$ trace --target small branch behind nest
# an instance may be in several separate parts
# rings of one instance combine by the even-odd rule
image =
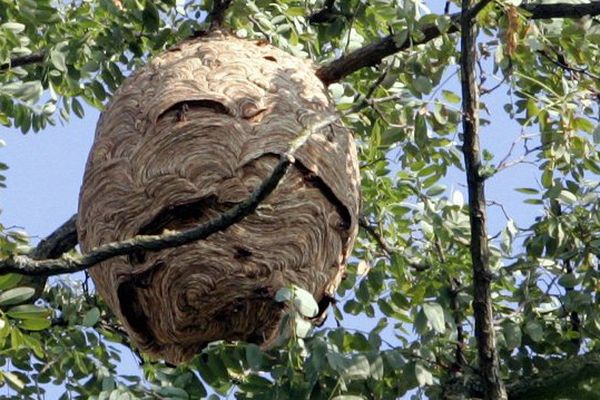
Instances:
[[[233,0],[214,0],[213,7],[208,16],[208,18],[210,21],[210,30],[218,29],[222,26],[224,19],[224,15],[227,9],[231,4]]]

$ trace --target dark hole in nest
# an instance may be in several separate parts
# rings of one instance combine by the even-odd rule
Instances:
[[[122,314],[126,317],[128,322],[134,330],[146,336],[151,341],[153,340],[153,336],[148,327],[148,317],[139,305],[138,296],[135,283],[131,280],[119,284],[117,291]]]
[[[164,262],[159,260],[153,266],[143,273],[131,275],[130,279],[120,284],[117,290],[121,311],[133,329],[149,338],[154,338],[148,326],[148,317],[144,310],[140,307],[138,296],[138,290],[143,289],[150,288],[155,275],[168,266]]]
[[[164,208],[150,221],[142,226],[138,233],[141,235],[148,235],[161,234],[165,228],[172,228],[180,226],[185,226],[191,224],[196,224],[204,215],[203,210],[207,208],[215,205],[216,201],[215,197],[209,197],[189,201],[184,203],[170,205]]]
[[[277,62],[276,58],[272,56],[264,56],[263,58],[266,60],[274,62]]]
[[[252,251],[246,248],[237,246],[233,249],[235,249],[235,253],[234,258],[236,259],[240,259],[242,260],[250,258],[253,254]]]
[[[175,103],[165,110],[159,115],[157,119],[159,120],[165,116],[168,112],[175,111],[176,113],[176,117],[178,121],[185,121],[185,113],[189,110],[193,108],[203,108],[210,109],[220,114],[224,114],[231,115],[230,110],[223,104],[217,101],[206,99],[200,99],[198,100],[188,100]]]

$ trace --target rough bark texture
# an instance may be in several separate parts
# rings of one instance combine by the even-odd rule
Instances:
[[[80,197],[78,232],[83,251],[140,234],[157,234],[167,230],[182,230],[217,217],[224,210],[244,200],[266,178],[300,132],[316,120],[335,115],[335,109],[311,65],[269,45],[241,40],[217,32],[183,43],[152,60],[123,84],[99,120],[94,146],[89,156]],[[203,241],[156,252],[139,252],[104,262],[89,270],[98,289],[140,349],[176,364],[190,358],[210,341],[242,339],[268,345],[283,311],[272,297],[284,285],[295,284],[311,291],[317,300],[333,295],[341,278],[357,231],[358,199],[358,171],[352,134],[336,122],[316,131],[295,154],[295,162],[274,191],[251,216]]]
[[[490,256],[487,229],[487,219],[484,178],[480,173],[481,163],[481,153],[479,139],[479,96],[475,73],[477,28],[475,22],[470,19],[468,13],[463,13],[461,20],[461,55],[460,59],[464,142],[463,147],[468,188],[471,235],[470,248],[473,272],[473,302],[475,325],[475,333],[478,350],[480,374],[484,389],[484,399],[489,400],[506,399],[506,391],[500,375],[498,358],[496,350],[491,293],[491,274],[489,262]],[[471,6],[472,0],[462,0],[462,9],[466,10]]]

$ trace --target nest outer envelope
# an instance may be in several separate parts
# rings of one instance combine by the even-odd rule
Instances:
[[[246,199],[259,184],[268,177],[280,156],[304,128],[336,113],[322,82],[315,76],[313,65],[265,43],[248,41],[217,32],[204,37],[190,39],[154,58],[125,81],[100,117],[93,146],[88,159],[79,201],[78,232],[83,252],[105,243],[127,239],[139,234],[159,234],[166,230],[188,229],[216,217],[231,206]],[[174,363],[185,362],[213,340],[244,340],[265,345],[275,337],[283,306],[272,299],[278,289],[291,283],[310,291],[319,302],[334,294],[341,279],[356,236],[359,201],[357,157],[351,132],[338,121],[318,131],[295,154],[295,161],[275,190],[254,213],[224,231],[213,234],[208,239],[157,252],[139,252],[105,261],[90,270],[98,291],[123,324],[135,344],[145,352]]]

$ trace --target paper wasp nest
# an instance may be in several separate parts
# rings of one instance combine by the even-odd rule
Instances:
[[[184,42],[155,58],[125,81],[99,119],[80,194],[78,225],[79,239],[83,252],[102,244],[127,239],[140,234],[159,234],[166,230],[184,230],[217,217],[221,212],[246,199],[257,186],[269,176],[280,155],[287,151],[290,142],[313,121],[332,116],[336,110],[310,62],[292,56],[268,44],[238,39],[218,32]],[[243,340],[263,344],[273,338],[283,310],[272,298],[280,287],[294,284],[307,290],[319,301],[333,295],[341,278],[357,232],[358,194],[359,177],[352,135],[339,121],[317,131],[295,154],[295,161],[276,189],[254,213],[224,231],[211,235],[208,239],[157,252],[139,252],[105,261],[90,270],[98,291],[125,326],[133,341],[141,350],[175,363],[186,361],[213,340]]]

